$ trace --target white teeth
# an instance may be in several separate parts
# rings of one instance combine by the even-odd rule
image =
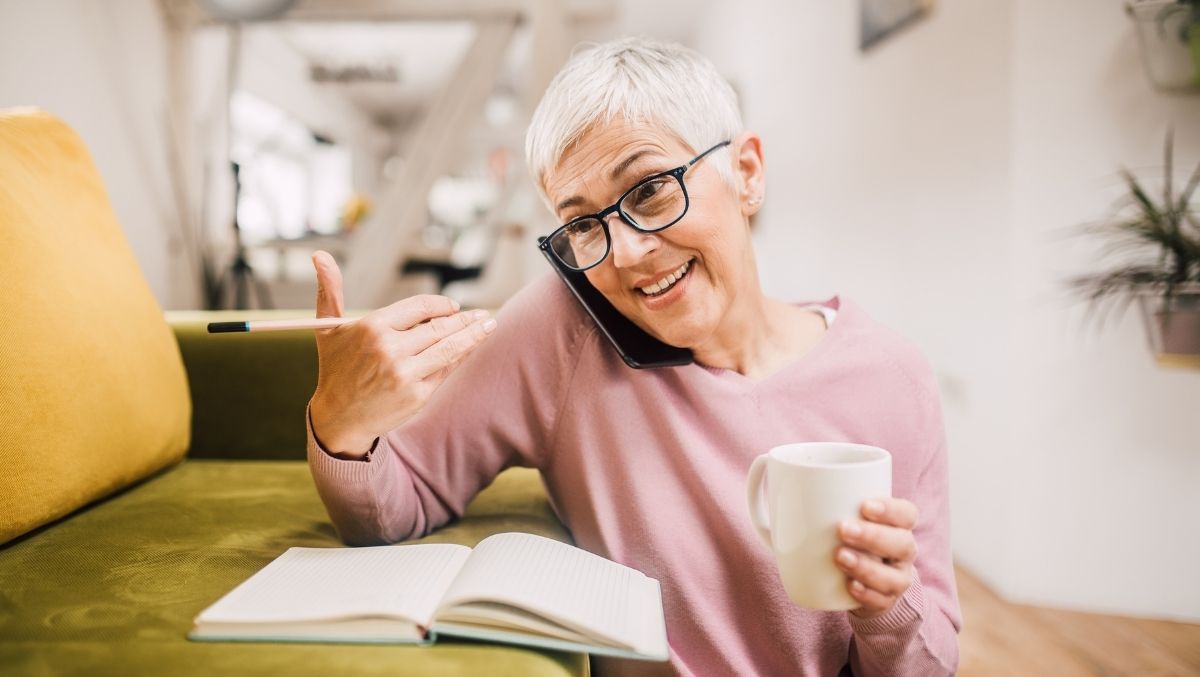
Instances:
[[[656,295],[670,288],[676,282],[684,276],[690,265],[690,261],[683,264],[677,269],[655,283],[645,287],[641,287],[639,290],[648,295]]]

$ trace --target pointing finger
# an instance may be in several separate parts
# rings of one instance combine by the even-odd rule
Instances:
[[[438,317],[424,323],[420,324],[405,332],[405,342],[408,348],[408,353],[415,355],[425,350],[439,341],[457,332],[467,328],[473,323],[487,320],[490,314],[484,310],[475,310],[444,317]]]
[[[443,296],[433,295],[417,295],[400,300],[374,312],[385,318],[388,325],[395,329],[403,331],[410,329],[433,318],[452,315],[459,310],[459,304],[451,299]]]
[[[419,379],[424,379],[440,371],[455,366],[487,337],[496,328],[496,322],[493,318],[482,322],[477,322],[438,341],[411,359],[412,374]]]

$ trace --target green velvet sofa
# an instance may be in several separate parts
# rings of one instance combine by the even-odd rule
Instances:
[[[201,610],[291,546],[341,546],[315,491],[305,460],[304,406],[317,377],[312,333],[294,332],[249,335],[208,335],[204,326],[231,313],[163,313],[155,303],[117,224],[93,164],[77,135],[45,112],[0,110],[0,275],[5,287],[0,303],[0,476],[0,675],[201,675],[224,674],[587,675],[588,656],[458,641],[430,647],[401,646],[191,642],[184,637]],[[478,496],[463,518],[423,540],[471,544],[500,531],[526,531],[566,540],[533,470],[509,470]]]

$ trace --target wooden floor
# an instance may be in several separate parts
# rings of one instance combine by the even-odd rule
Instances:
[[[1161,675],[1200,676],[1200,625],[1065,611],[1008,603],[999,598],[966,570],[956,567],[964,624],[960,638],[960,672],[962,677],[1051,675],[1057,677],[1081,675],[1126,676]]]

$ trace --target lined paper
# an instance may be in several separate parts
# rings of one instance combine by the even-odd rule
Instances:
[[[440,598],[472,551],[464,546],[444,544],[418,544],[403,546],[383,546],[352,548],[291,548],[207,609],[197,619],[197,623],[250,623],[297,622],[387,616],[404,618],[422,626],[429,626]]]
[[[441,608],[445,609],[460,603],[485,600],[501,602],[533,611],[565,626],[575,628],[605,641],[633,648],[646,643],[646,613],[662,615],[657,583],[637,571],[575,547],[529,534],[506,533],[490,537],[479,543],[447,593]]]

